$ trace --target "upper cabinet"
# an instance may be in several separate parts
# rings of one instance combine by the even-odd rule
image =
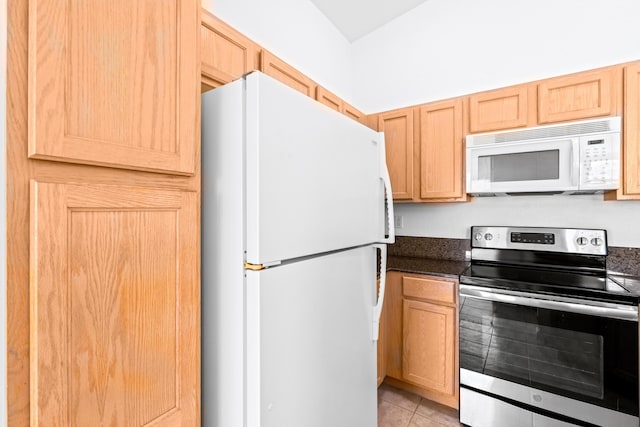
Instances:
[[[198,28],[200,23],[200,2],[183,0],[99,1],[94,0],[76,1],[39,0],[30,3],[29,24],[28,155],[32,158],[189,175],[195,172],[196,142],[199,133],[200,95],[199,79],[200,71]]]
[[[321,103],[337,111],[342,112],[343,108],[343,101],[338,97],[332,93],[321,86],[317,86],[316,95],[316,100]]]
[[[249,71],[258,69],[260,47],[235,30],[206,11],[203,11],[200,30],[201,44],[202,77],[203,89],[212,89],[237,79]]]
[[[427,201],[446,201],[464,198],[463,174],[464,154],[463,142],[462,99],[453,100],[428,104],[420,107],[420,165],[419,171],[420,187],[420,199]]]
[[[521,86],[510,87],[472,95],[469,98],[469,114],[470,132],[474,133],[487,132],[522,127],[528,125],[528,85],[519,85]]]
[[[615,70],[611,68],[606,69],[584,72],[542,81],[538,85],[538,123],[543,124],[582,119],[600,116],[606,116],[614,114],[616,110],[616,99]]]
[[[361,121],[362,122],[365,115],[360,111],[351,105],[345,102],[343,102],[343,106],[342,111],[346,116],[351,118],[357,121]]]
[[[624,69],[624,96],[623,123],[622,144],[621,185],[618,191],[609,193],[607,198],[615,200],[634,199],[640,199],[640,62],[636,62],[628,65]]]
[[[378,130],[385,133],[386,160],[389,171],[394,200],[411,200],[414,196],[414,156],[413,152],[414,148],[414,108],[407,108],[403,109],[382,113],[378,116]]]
[[[315,98],[316,84],[310,79],[302,73],[271,53],[263,49],[262,51],[261,58],[260,70],[266,74],[271,76],[291,87],[310,97]]]

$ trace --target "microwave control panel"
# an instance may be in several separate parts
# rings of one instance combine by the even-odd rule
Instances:
[[[580,137],[580,190],[587,190],[591,188],[604,189],[617,189],[619,184],[620,140],[619,134],[600,134],[600,135]]]

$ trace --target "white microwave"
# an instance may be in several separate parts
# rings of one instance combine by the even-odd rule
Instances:
[[[595,193],[618,188],[620,171],[620,137],[621,121],[620,117],[608,117],[608,118],[529,128],[517,130],[471,135],[466,136],[466,187],[467,193],[480,196],[517,195],[536,193],[551,194],[574,194]]]

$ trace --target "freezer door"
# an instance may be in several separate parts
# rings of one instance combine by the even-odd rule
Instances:
[[[279,261],[382,241],[385,233],[383,175],[381,156],[384,151],[384,143],[381,135],[263,74],[255,72],[246,77],[246,137],[246,197],[247,261],[253,264],[268,264]]]
[[[246,292],[246,366],[247,426],[252,427],[291,426],[320,427],[370,427],[377,426],[376,343],[371,337],[372,308],[375,304],[375,270],[376,250],[370,246],[334,253],[259,271],[247,271]]]

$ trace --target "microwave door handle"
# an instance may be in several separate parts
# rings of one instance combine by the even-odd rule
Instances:
[[[571,185],[577,190],[579,186],[580,170],[580,148],[579,139],[572,139],[571,144]]]

